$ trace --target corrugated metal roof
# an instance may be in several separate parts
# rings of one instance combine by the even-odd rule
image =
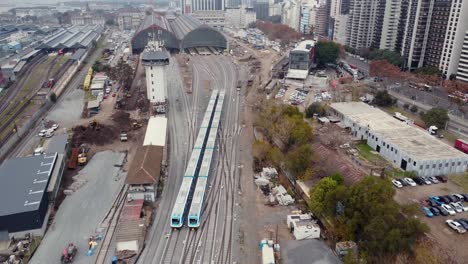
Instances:
[[[143,206],[144,200],[142,199],[138,199],[126,202],[122,210],[120,218],[120,221],[129,221],[136,220],[140,219],[140,214]]]
[[[76,60],[76,61],[81,59],[86,52],[88,50],[84,49],[78,49],[71,57],[70,59],[72,60]]]
[[[126,180],[126,184],[155,184],[159,179],[160,175],[161,165],[163,154],[163,147],[159,146],[139,146],[134,157],[130,166]]]
[[[8,215],[37,210],[40,206],[43,197],[46,191],[53,168],[57,158],[57,153],[35,156],[23,157],[10,159],[5,161],[0,168],[0,216]]]
[[[163,117],[150,117],[147,128],[143,144],[143,146],[165,146],[166,140],[167,118]]]
[[[172,30],[176,35],[178,39],[182,40],[184,37],[186,35],[193,30],[201,26],[202,24],[198,19],[192,16],[188,15],[179,15],[170,23]]]

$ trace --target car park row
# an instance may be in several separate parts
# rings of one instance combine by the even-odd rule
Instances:
[[[422,208],[423,213],[428,217],[441,216],[453,216],[459,213],[468,212],[468,206],[463,203],[468,201],[468,194],[450,194],[452,195],[434,196],[430,196],[424,203],[426,204]],[[464,233],[468,230],[468,218],[459,218],[457,219],[449,219],[445,221],[448,226],[455,231],[461,234]]]
[[[401,179],[393,179],[392,181],[393,185],[397,188],[401,188],[405,186],[427,185],[442,183],[448,182],[447,181],[447,177],[445,176],[436,176],[434,177],[422,177],[408,178],[408,177]]]

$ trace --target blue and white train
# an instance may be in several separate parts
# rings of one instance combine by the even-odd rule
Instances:
[[[188,163],[177,198],[172,211],[171,218],[171,228],[181,228],[184,224],[186,213],[190,205],[192,194],[203,157],[205,145],[209,134],[211,123],[214,115],[214,111],[217,104],[218,90],[213,90],[212,94],[200,128]]]
[[[200,226],[203,207],[207,187],[208,179],[209,174],[212,162],[213,154],[217,137],[223,106],[225,92],[221,91],[219,96],[218,101],[214,115],[212,120],[210,132],[206,144],[204,154],[199,172],[190,208],[188,215],[188,226],[191,228],[197,228]]]

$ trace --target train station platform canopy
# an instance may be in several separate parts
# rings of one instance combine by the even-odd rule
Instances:
[[[103,27],[99,25],[92,25],[76,26],[76,25],[71,27],[58,30],[58,32],[49,37],[45,39],[43,43],[35,49],[48,50],[55,50],[71,48],[76,49],[83,48],[85,49],[90,47],[93,40],[97,40],[103,31]]]
[[[169,23],[165,17],[157,14],[152,15],[148,16],[143,20],[138,29],[135,33],[131,41],[132,53],[141,53],[145,48],[150,40],[154,39],[157,40],[162,40],[166,49],[169,50],[179,50],[179,41],[174,34],[171,29]]]
[[[194,17],[189,15],[179,15],[169,14],[165,17],[160,15],[155,14],[147,16],[138,29],[132,39],[132,52],[137,54],[142,52],[150,40],[154,39],[163,41],[165,48],[169,51],[174,51],[200,47],[227,48],[227,41],[223,34],[207,25],[202,23],[201,21]]]
[[[194,17],[189,15],[180,15],[175,17],[170,23],[173,31],[177,37],[181,42],[180,48],[183,50],[184,49],[202,47],[227,48],[227,41],[223,34],[207,25],[202,23],[201,21]]]

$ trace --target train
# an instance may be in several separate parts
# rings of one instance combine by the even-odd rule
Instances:
[[[225,92],[221,90],[218,100],[211,125],[211,127],[205,148],[201,166],[199,171],[197,180],[190,208],[188,215],[188,228],[196,228],[200,227],[203,206],[206,193],[207,186],[209,174],[212,162],[213,154],[217,137],[218,132],[218,128],[220,123],[224,100]]]
[[[186,170],[184,174],[181,186],[172,211],[170,224],[172,228],[181,228],[184,224],[185,220],[192,198],[195,185],[202,161],[204,148],[208,137],[218,98],[218,90],[213,90],[212,94],[195,142]]]

